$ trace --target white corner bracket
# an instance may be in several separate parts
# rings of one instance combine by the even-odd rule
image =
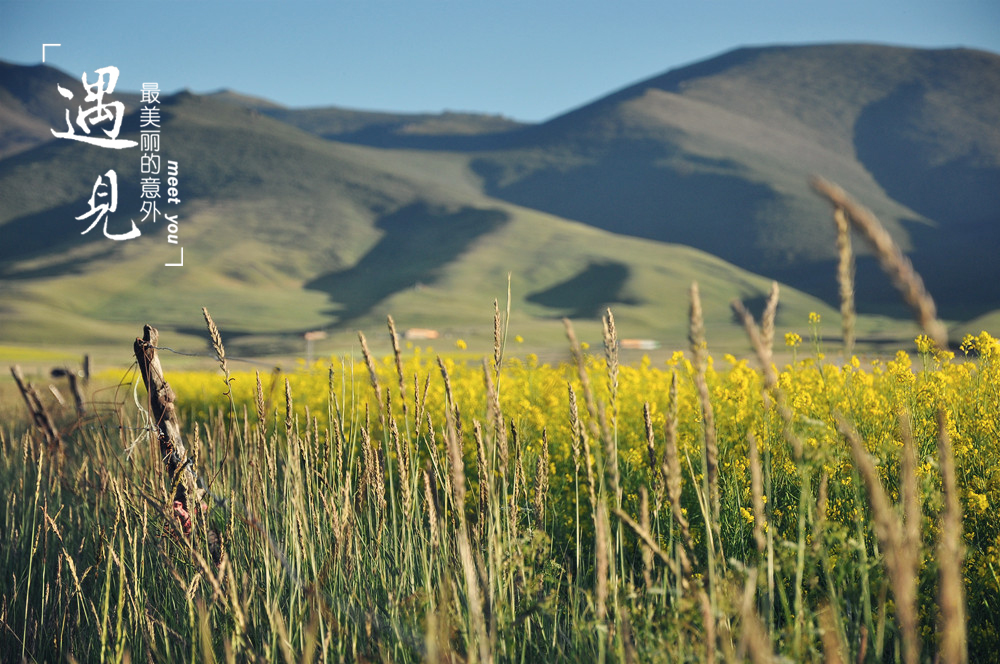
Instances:
[[[62,45],[60,44],[44,44],[43,42],[42,47],[42,62],[45,63],[45,55],[46,55],[45,51],[46,47],[59,47]]]
[[[180,250],[181,257],[179,263],[165,263],[164,265],[169,267],[170,266],[182,267],[184,265],[183,258],[183,247],[181,247]]]

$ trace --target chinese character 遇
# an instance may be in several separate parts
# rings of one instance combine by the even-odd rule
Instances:
[[[118,67],[110,66],[95,70],[99,77],[93,84],[88,84],[86,71],[82,76],[82,82],[86,93],[85,102],[95,102],[91,108],[77,107],[76,125],[87,135],[78,135],[70,118],[70,109],[66,109],[67,132],[51,130],[54,137],[75,140],[102,147],[116,149],[135,147],[138,143],[134,141],[117,138],[124,113],[124,104],[116,101],[105,103],[103,95],[113,93],[119,74]],[[103,130],[107,138],[90,136],[91,127],[106,121],[113,121],[111,130]],[[73,93],[57,84],[57,91],[66,99],[74,99]]]

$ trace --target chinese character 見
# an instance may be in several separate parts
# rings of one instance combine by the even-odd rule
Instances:
[[[118,241],[133,239],[142,233],[130,219],[131,227],[130,231],[120,234],[113,234],[108,232],[108,214],[117,210],[117,174],[113,169],[109,169],[103,176],[98,176],[93,187],[92,194],[88,202],[91,210],[75,218],[81,220],[97,215],[89,227],[80,234],[86,234],[103,220],[103,232],[107,238]],[[106,186],[108,191],[101,191]],[[101,180],[108,179],[106,184]]]

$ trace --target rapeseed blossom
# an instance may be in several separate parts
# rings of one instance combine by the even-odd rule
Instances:
[[[966,585],[970,607],[1000,602],[1000,509],[1000,360],[1000,342],[986,332],[966,336],[960,345],[961,361],[923,335],[914,340],[922,365],[917,371],[908,352],[901,350],[887,360],[850,357],[838,365],[818,354],[775,367],[792,431],[802,442],[802,459],[792,454],[784,419],[765,392],[762,372],[746,360],[730,355],[709,362],[706,374],[718,437],[723,538],[730,550],[751,549],[754,520],[751,503],[747,436],[754,435],[771,482],[765,527],[779,539],[797,541],[799,489],[808,474],[814,493],[822,477],[829,491],[824,517],[830,532],[843,534],[843,543],[857,535],[857,524],[869,508],[848,445],[838,431],[834,416],[841,415],[855,426],[870,453],[879,459],[878,472],[888,494],[898,500],[901,440],[899,414],[910,415],[924,500],[924,542],[936,542],[941,480],[936,459],[939,410],[955,454],[967,540]],[[550,507],[557,528],[572,529],[577,506],[585,514],[590,508],[580,492],[583,472],[574,466],[574,436],[569,417],[569,386],[576,391],[586,434],[600,429],[585,400],[583,387],[572,365],[541,363],[536,355],[505,359],[498,373],[491,358],[485,363],[442,357],[462,426],[467,467],[474,468],[476,449],[468,432],[491,421],[484,372],[489,372],[506,427],[517,433],[525,469],[535,469],[544,430],[549,445]],[[620,467],[624,510],[635,514],[641,486],[655,487],[669,414],[676,411],[678,453],[684,467],[682,504],[685,513],[698,514],[704,420],[694,381],[695,368],[682,350],[657,363],[645,358],[637,364],[619,366],[613,404],[605,358],[585,351],[584,363],[595,404],[603,405]],[[441,371],[433,352],[408,345],[402,359],[402,378],[392,356],[375,363],[383,401],[377,401],[362,358],[329,358],[285,375],[275,371],[260,376],[268,407],[284,408],[283,381],[290,381],[297,415],[325,423],[331,413],[341,412],[351,432],[368,417],[376,430],[382,411],[413,431],[427,433],[428,420],[414,421],[416,412],[430,414],[440,442],[447,396]],[[201,421],[230,407],[222,376],[201,372],[170,372],[168,377],[187,421]],[[233,372],[232,395],[235,412],[256,413],[254,372]],[[599,441],[591,440],[593,467],[609,463]],[[800,334],[788,331],[783,340],[794,352],[803,343]],[[647,404],[654,439],[651,458],[643,413]],[[837,549],[830,563],[834,567],[854,554]],[[670,403],[671,382],[677,377],[677,404]],[[819,315],[810,315],[810,325],[817,326]]]

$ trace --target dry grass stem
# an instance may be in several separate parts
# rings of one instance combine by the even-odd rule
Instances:
[[[774,655],[773,645],[767,631],[755,609],[752,602],[742,602],[742,630],[740,646],[742,651],[746,653],[753,664],[770,664],[777,661]]]
[[[478,420],[474,420],[473,425],[473,432],[476,445],[477,455],[477,470],[479,490],[479,511],[481,518],[485,520],[486,516],[489,512],[489,504],[490,483],[489,468],[485,444],[482,432],[482,426]],[[485,535],[485,529],[482,534]]]
[[[707,664],[714,664],[715,660],[716,644],[716,624],[715,617],[711,602],[707,593],[702,589],[698,594],[698,601],[703,623],[703,637],[705,644],[705,655],[703,661]]]
[[[590,416],[588,422],[591,432],[591,437],[596,440],[611,440],[611,435],[603,404],[596,401],[590,384],[589,375],[587,371],[584,357],[570,319],[564,318],[563,320],[573,359],[581,385],[583,391],[584,401]]]
[[[904,530],[882,486],[875,463],[865,448],[864,443],[854,428],[838,414],[837,419],[838,429],[849,442],[856,467],[863,480],[873,515],[874,529],[886,560],[886,566],[895,597],[897,621],[902,638],[904,664],[917,664],[920,654],[916,605],[916,576],[920,552]]]
[[[758,551],[763,554],[766,546],[766,539],[764,534],[766,523],[763,489],[763,471],[756,438],[750,431],[747,436],[749,463],[751,474],[751,491],[754,522],[753,523],[753,535]]]
[[[909,413],[903,410],[898,416],[902,446],[900,468],[901,498],[904,512],[903,545],[911,550],[919,551],[921,547],[920,526],[922,516],[916,467],[917,466],[916,449]]]
[[[496,442],[496,449],[499,456],[499,464],[502,476],[506,476],[507,469],[509,462],[509,454],[508,439],[499,401],[499,396],[494,386],[493,378],[489,369],[486,357],[482,362],[485,388],[487,400],[487,407]]]
[[[474,635],[473,639],[476,650],[469,655],[478,654],[478,661],[487,664],[493,661],[492,650],[483,609],[483,602],[479,582],[479,576],[474,559],[465,514],[466,480],[460,439],[454,419],[449,415],[446,428],[446,442],[449,455],[453,495],[458,524],[458,550],[464,578],[469,613]],[[442,363],[441,368],[447,378],[447,374]]]
[[[401,353],[398,337],[394,321],[391,315],[387,317],[387,322],[395,363],[398,378],[400,398],[404,421],[407,413],[407,403],[405,393],[405,387],[404,374],[402,366]]]
[[[695,382],[702,410],[704,429],[704,457],[708,499],[710,500],[710,512],[707,516],[711,522],[716,538],[716,543],[721,546],[721,533],[719,517],[721,510],[718,471],[718,448],[714,412],[711,402],[706,373],[707,367],[707,346],[701,302],[697,282],[693,282],[690,289],[690,322],[689,339],[696,369]]]
[[[576,394],[574,388],[570,384],[568,388],[570,409],[570,422],[573,433],[573,451],[575,468],[578,472],[581,461],[585,467],[585,474],[591,508],[594,509],[596,505],[596,490],[589,439],[580,422]]]
[[[517,526],[519,511],[519,498],[522,494],[526,500],[528,490],[525,470],[523,460],[523,445],[519,439],[516,424],[512,421],[510,424],[511,443],[514,450],[514,479],[510,507],[510,514],[515,530]]]
[[[292,392],[289,379],[287,377],[284,382],[285,388],[285,421],[286,439],[290,441],[293,439],[294,421],[294,409]]]
[[[494,299],[494,369],[498,376],[501,368],[503,345],[502,318],[497,299]]]
[[[379,419],[383,429],[385,425],[383,407],[383,395],[373,358],[369,350],[364,333],[359,332],[358,337],[360,342],[363,355],[369,375],[371,385],[375,392],[376,398],[376,403],[379,409]]]
[[[647,592],[653,589],[652,565],[653,561],[653,550],[644,542],[642,549],[643,571],[644,584]],[[649,509],[649,498],[646,486],[641,486],[639,491],[640,493],[640,525],[644,532],[649,533],[651,529]]]
[[[837,271],[837,279],[841,303],[841,314],[843,338],[845,347],[845,355],[849,357],[853,352],[855,341],[855,322],[856,316],[854,300],[854,290],[855,262],[851,242],[850,226],[843,208],[835,207],[833,216],[837,231],[838,266]]]
[[[834,618],[832,609],[828,605],[819,611],[818,615],[821,637],[823,645],[823,654],[825,664],[846,664],[847,662],[842,649],[840,640]]]
[[[616,516],[632,530],[640,539],[644,548],[648,553],[657,557],[666,565],[672,569],[674,568],[674,562],[670,555],[661,548],[657,543],[648,526],[648,514],[644,517],[640,517],[647,521],[646,525],[638,523],[623,510],[616,508],[613,511]],[[648,493],[647,495],[647,507],[648,505]]]
[[[743,320],[745,330],[761,364],[764,381],[765,398],[771,397],[777,405],[778,411],[783,423],[783,436],[791,447],[796,461],[801,461],[803,452],[803,444],[801,439],[795,432],[793,428],[793,415],[787,404],[784,392],[778,387],[778,375],[774,366],[771,348],[764,344],[762,336],[751,314],[739,300],[734,300],[731,304],[732,309]]]
[[[621,506],[622,498],[622,493],[618,460],[617,439],[617,397],[619,373],[618,350],[618,341],[613,314],[608,308],[606,314],[603,318],[603,337],[608,373],[608,388],[610,397],[611,415],[610,430],[605,426],[604,446],[605,468],[608,483],[615,498],[616,505]]]
[[[204,306],[202,310],[208,329],[213,350],[215,353],[221,369],[227,378],[227,385],[230,374],[228,370],[224,346],[222,341],[221,334],[208,311]]]
[[[913,311],[920,325],[941,349],[947,348],[948,340],[946,327],[937,318],[936,307],[932,298],[926,290],[922,280],[880,221],[870,210],[858,203],[839,186],[815,176],[811,182],[814,190],[829,201],[835,208],[842,209],[855,228],[864,236],[874,250],[882,267]]]
[[[609,572],[611,565],[610,527],[607,510],[604,501],[600,501],[594,514],[596,553],[595,604],[596,619],[600,622],[605,622],[607,617],[607,602],[609,594]]]
[[[773,281],[770,288],[769,294],[762,317],[761,324],[761,341],[763,346],[769,351],[773,350],[773,345],[776,319],[779,302],[779,286],[777,282]]]
[[[430,532],[430,536],[432,545],[436,546],[440,540],[441,535],[440,532],[439,515],[440,511],[437,504],[437,497],[432,474],[429,462],[428,466],[424,469],[423,474],[424,502],[427,515]]]
[[[678,440],[678,410],[677,377],[676,372],[672,372],[669,400],[665,430],[666,442],[663,463],[666,479],[667,491],[673,517],[682,530],[683,544],[689,551],[693,551],[693,544],[689,523],[684,514],[681,503],[682,491],[682,471],[679,457]]]
[[[396,464],[404,515],[409,515],[412,507],[412,493],[410,485],[410,479],[411,475],[409,467],[409,456],[406,449],[406,442],[402,440],[394,417],[390,417],[390,436],[393,442],[396,454]]]
[[[540,524],[544,524],[545,509],[549,488],[549,446],[546,428],[543,428],[541,448],[538,456],[536,465],[534,502],[535,516],[536,523]]]
[[[945,411],[939,410],[937,415],[938,421],[938,449],[944,507],[941,519],[941,533],[937,548],[939,569],[939,625],[940,641],[939,652],[941,664],[963,664],[968,661],[966,636],[965,595],[962,574],[964,555],[962,531],[962,512],[956,475],[955,462],[950,439]]]
[[[647,445],[647,460],[650,477],[654,491],[654,511],[658,512],[663,500],[665,487],[665,477],[662,464],[658,462],[655,446],[655,438],[650,406],[648,402],[644,402],[643,411],[643,417],[645,429]]]

